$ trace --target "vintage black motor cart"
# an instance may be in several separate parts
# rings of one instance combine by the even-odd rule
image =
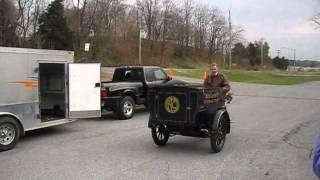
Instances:
[[[230,119],[225,104],[225,98],[220,88],[212,89],[204,89],[202,85],[180,84],[175,85],[164,85],[150,88],[149,95],[149,101],[150,115],[148,125],[151,130],[153,140],[155,144],[162,146],[166,144],[170,136],[177,135],[197,137],[208,138],[210,139],[211,147],[213,152],[216,153],[220,152],[223,148],[226,138],[226,134],[230,134]]]

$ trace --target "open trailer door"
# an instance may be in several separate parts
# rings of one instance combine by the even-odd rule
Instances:
[[[82,118],[101,117],[101,108],[100,85],[100,64],[69,64],[69,106],[69,118]]]

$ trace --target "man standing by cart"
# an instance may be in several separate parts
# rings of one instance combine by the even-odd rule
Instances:
[[[204,87],[207,88],[215,88],[219,87],[222,88],[223,93],[226,95],[226,100],[229,102],[231,102],[232,98],[230,90],[231,90],[231,87],[228,81],[224,75],[219,72],[219,68],[217,64],[216,63],[212,63],[210,66],[210,71],[211,71],[209,75],[205,75],[204,80]]]

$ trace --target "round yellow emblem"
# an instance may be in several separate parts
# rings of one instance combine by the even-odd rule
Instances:
[[[164,104],[165,109],[168,113],[172,113],[173,114],[178,112],[180,108],[180,102],[178,98],[174,96],[170,96],[166,98]]]

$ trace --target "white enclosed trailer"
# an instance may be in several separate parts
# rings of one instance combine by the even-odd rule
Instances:
[[[101,117],[100,88],[100,64],[79,64],[73,63],[74,59],[74,53],[70,51],[42,50],[34,49],[14,48],[0,47],[0,151],[8,150],[14,148],[21,135],[24,135],[26,131],[58,125],[70,122],[76,118]]]

